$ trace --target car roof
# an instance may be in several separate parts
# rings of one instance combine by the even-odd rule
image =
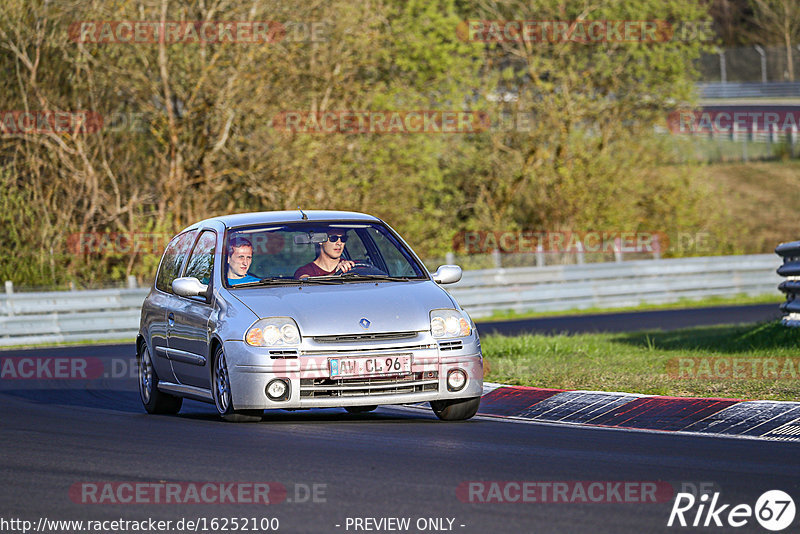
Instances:
[[[303,210],[302,214],[299,210],[290,210],[288,211],[274,211],[243,213],[226,215],[210,218],[191,225],[183,231],[209,225],[214,222],[221,222],[226,228],[252,225],[297,222],[331,221],[346,220],[350,221],[354,220],[375,222],[381,220],[374,216],[357,212],[322,210]],[[308,219],[302,218],[304,213]]]

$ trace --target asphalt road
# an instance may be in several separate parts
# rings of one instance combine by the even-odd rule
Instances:
[[[721,492],[720,503],[754,505],[763,491],[780,488],[800,503],[800,458],[796,444],[778,442],[501,421],[481,417],[462,423],[441,423],[429,411],[384,407],[373,413],[356,416],[337,410],[270,412],[261,423],[248,425],[221,423],[210,405],[187,401],[179,416],[153,416],[143,413],[130,371],[82,385],[66,380],[1,382],[0,399],[2,403],[0,519],[144,520],[149,518],[165,520],[242,517],[279,518],[279,532],[435,532],[492,533],[655,532],[685,530],[666,526],[677,490],[705,485]],[[575,482],[644,482],[665,481],[671,490],[663,502],[593,503],[494,503],[464,502],[456,489],[471,481]],[[110,489],[103,481],[150,483],[169,482],[273,482],[287,489],[287,501],[270,504],[108,504],[110,493],[104,505],[87,502],[84,482]],[[96,346],[2,353],[2,357],[28,355],[99,357],[125,363],[131,356],[131,346]],[[409,529],[399,530],[347,527],[349,519],[411,518]],[[444,517],[443,527],[418,529],[416,521]],[[764,532],[752,518],[736,532]],[[317,498],[304,499],[316,483]],[[474,495],[489,497],[489,485]],[[696,505],[685,517],[692,522]]]
[[[555,333],[624,332],[644,330],[671,330],[696,326],[706,326],[720,324],[750,323],[774,320],[783,316],[777,304],[758,304],[756,305],[711,307],[594,314],[485,322],[477,322],[477,328],[480,334],[497,333],[507,335],[516,335],[526,333],[550,334]]]

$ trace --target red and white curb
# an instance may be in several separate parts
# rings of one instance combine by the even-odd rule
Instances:
[[[486,383],[478,415],[546,422],[579,424],[606,427],[747,437],[787,441],[800,441],[800,402],[764,401],[718,398],[691,398],[608,392],[552,389]]]

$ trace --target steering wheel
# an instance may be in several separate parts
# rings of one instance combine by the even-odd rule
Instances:
[[[334,274],[338,275],[342,275],[358,271],[358,274],[363,274],[386,275],[386,273],[369,262],[364,260],[357,260],[353,261],[354,265],[347,273],[342,272],[338,267],[334,273]]]

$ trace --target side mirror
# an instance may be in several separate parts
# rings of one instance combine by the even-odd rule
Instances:
[[[197,278],[191,277],[183,277],[175,279],[172,283],[172,288],[175,294],[186,297],[202,296],[205,297],[208,289],[207,285],[201,283]]]
[[[432,275],[435,282],[439,284],[449,284],[458,282],[462,276],[462,270],[460,266],[454,265],[443,265],[438,267],[437,271]]]

